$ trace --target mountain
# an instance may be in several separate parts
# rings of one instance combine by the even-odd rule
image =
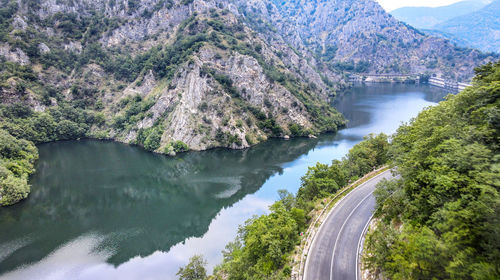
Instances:
[[[460,81],[470,81],[475,66],[500,58],[498,56],[453,46],[446,40],[428,36],[390,16],[373,0],[282,1],[272,0],[52,0],[0,0],[0,136],[5,140],[0,147],[0,186],[9,186],[0,191],[0,204],[10,204],[26,196],[29,189],[26,184],[28,175],[33,169],[36,151],[31,144],[86,137],[113,140],[142,146],[148,150],[172,155],[187,150],[204,150],[217,147],[245,148],[272,137],[301,136],[336,130],[344,125],[343,117],[328,104],[328,98],[345,85],[349,73],[408,73],[433,74]]]
[[[71,130],[66,136],[48,133],[39,137],[27,136],[36,142],[77,137],[85,135],[139,144],[150,150],[172,153],[175,141],[182,141],[194,150],[203,150],[215,147],[243,148],[259,142],[270,136],[294,135],[298,136],[336,130],[344,121],[326,102],[328,95],[334,94],[335,85],[324,83],[329,79],[340,80],[333,74],[321,77],[304,58],[299,56],[283,41],[267,42],[256,32],[241,22],[237,15],[227,9],[233,7],[227,2],[218,4],[213,1],[154,1],[27,1],[12,9],[8,32],[4,32],[2,45],[5,69],[1,96],[3,103],[25,103],[38,112],[66,105],[89,112],[101,125],[67,119],[84,129]],[[10,1],[12,8],[18,2]]]
[[[255,18],[277,30],[280,35],[296,49],[305,53],[313,53],[318,69],[323,72],[327,70],[337,73],[356,72],[385,73],[425,73],[441,75],[449,79],[465,81],[469,81],[473,75],[473,66],[491,60],[499,59],[496,55],[486,55],[474,50],[455,47],[446,40],[428,36],[412,27],[401,22],[385,12],[379,4],[371,0],[334,0],[322,1],[318,0],[304,1],[297,0],[281,1],[274,1],[274,6],[266,4],[267,1],[255,0],[249,2],[238,0],[240,8],[250,25],[256,28],[265,28],[265,25],[256,23]]]
[[[432,29],[441,32],[445,34],[449,34],[465,42],[460,45],[477,48],[484,51],[500,53],[500,0],[497,0],[477,11],[453,18],[436,25]]]
[[[392,11],[389,13],[399,20],[409,24],[414,27],[420,29],[431,29],[436,25],[458,16],[464,15],[481,9],[491,2],[487,0],[474,0],[470,1],[464,1],[445,6],[437,7],[404,7]]]

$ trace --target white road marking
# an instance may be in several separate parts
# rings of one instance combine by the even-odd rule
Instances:
[[[361,279],[359,277],[359,257],[361,252],[360,250],[363,237],[364,237],[371,220],[372,220],[373,216],[373,213],[368,220],[362,232],[358,241],[357,253],[356,258],[356,280],[357,280]]]
[[[334,279],[333,278],[333,267],[335,256],[336,247],[342,232],[347,222],[355,211],[358,209],[361,204],[373,194],[373,191],[372,191],[359,202],[356,206],[350,213],[348,217],[347,217],[342,225],[340,230],[338,234],[335,242],[333,251],[332,256],[330,274],[330,280]]]
[[[311,245],[308,250],[305,265],[305,267],[302,280],[306,280],[307,279],[309,263],[310,258],[309,257],[310,253],[313,249],[317,239],[324,225],[334,211],[341,203],[341,202],[355,192],[355,191],[360,189],[366,185],[366,184],[379,177],[386,174],[387,170],[369,179],[369,180],[362,183],[358,186],[352,190],[346,195],[339,200],[328,213],[326,218],[323,221],[318,229],[317,234],[315,235]]]

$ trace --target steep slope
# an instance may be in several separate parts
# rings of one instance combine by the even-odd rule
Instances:
[[[394,10],[389,13],[395,17],[395,18],[419,29],[429,29],[438,24],[458,16],[464,15],[479,10],[491,2],[492,1],[474,0],[469,0],[455,3],[450,5],[438,7],[405,7]]]
[[[473,75],[473,66],[499,58],[496,56],[486,55],[474,50],[455,47],[446,40],[428,36],[413,28],[400,22],[385,12],[379,4],[372,0],[348,1],[333,0],[323,1],[318,0],[308,1],[291,0],[287,1],[273,1],[274,6],[261,0],[239,1],[239,5],[247,17],[258,18],[258,14],[265,16],[261,23],[254,21],[254,25],[264,26],[268,25],[279,30],[286,40],[300,51],[314,53],[317,59],[316,63],[319,69],[328,69],[335,72],[415,73],[437,74],[449,79],[468,81]]]
[[[484,51],[500,53],[500,1],[496,0],[482,9],[465,15],[459,16],[436,25],[432,29],[451,35],[465,41],[465,46],[477,48]]]
[[[2,0],[0,42],[2,53],[0,57],[0,129],[5,139],[24,139],[36,143],[85,137],[108,139],[141,145],[148,150],[172,155],[187,150],[203,150],[215,147],[243,148],[264,141],[269,137],[302,136],[335,130],[344,123],[343,118],[327,102],[328,97],[335,94],[335,86],[327,76],[318,74],[303,56],[299,56],[282,40],[266,41],[256,32],[244,24],[229,9],[236,10],[230,3],[198,0],[192,1],[12,1]],[[11,152],[1,153],[0,204],[12,204],[28,194],[27,187],[13,188],[13,177],[25,183],[32,168],[24,159],[32,160],[36,155],[11,157]]]
[[[17,101],[29,104],[38,110],[43,110],[54,104],[68,101],[77,107],[102,113],[102,126],[90,125],[91,132],[100,136],[133,143],[145,141],[151,128],[156,127],[163,141],[154,145],[152,150],[163,151],[164,146],[174,140],[180,140],[197,150],[218,146],[245,147],[269,136],[280,136],[293,133],[288,129],[289,124],[300,128],[295,135],[335,130],[341,119],[323,102],[334,92],[314,70],[304,74],[291,66],[306,68],[308,64],[301,59],[289,48],[278,42],[268,44],[239,22],[237,18],[211,1],[157,1],[143,2],[125,1],[119,5],[111,1],[91,2],[87,1],[63,2],[42,1],[39,6],[33,7],[23,4],[13,16],[12,27],[4,44],[7,59],[22,65],[18,71],[32,73],[34,77],[20,82],[14,70],[4,72],[2,101],[12,103]],[[49,83],[53,83],[55,92],[47,93],[43,90]],[[285,63],[276,53],[279,49],[290,60]],[[15,91],[24,83],[27,89]],[[14,57],[19,52],[25,60]]]
[[[187,150],[203,150],[216,147],[245,148],[271,137],[302,136],[336,130],[344,124],[343,118],[327,103],[329,97],[345,85],[346,76],[353,72],[400,73],[420,73],[441,75],[449,79],[469,80],[474,66],[497,58],[471,50],[454,47],[444,40],[426,36],[394,19],[372,0],[285,1],[263,0],[96,0],[0,0],[0,133],[11,141],[19,154],[11,154],[8,148],[1,155],[1,188],[10,185],[12,201],[5,196],[2,204],[11,203],[27,195],[26,187],[12,188],[13,177],[26,182],[36,155],[29,144],[86,137],[112,140],[141,145],[148,150],[172,155]],[[17,143],[16,138],[30,141]]]

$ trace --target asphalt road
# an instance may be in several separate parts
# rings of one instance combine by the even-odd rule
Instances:
[[[358,279],[358,271],[357,260],[358,246],[364,230],[372,215],[375,205],[375,199],[373,195],[376,184],[384,178],[388,179],[392,178],[391,171],[385,171],[359,186],[342,199],[330,212],[328,216],[321,226],[309,250],[305,266],[304,277],[305,280],[354,280]]]

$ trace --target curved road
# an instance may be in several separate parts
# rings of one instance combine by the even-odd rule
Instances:
[[[375,199],[373,195],[376,184],[385,178],[389,179],[393,177],[390,171],[385,171],[359,186],[337,203],[321,226],[309,250],[305,266],[304,277],[305,280],[335,280],[358,279],[358,270],[357,261],[358,245],[361,239],[365,227],[371,218],[375,205]]]

